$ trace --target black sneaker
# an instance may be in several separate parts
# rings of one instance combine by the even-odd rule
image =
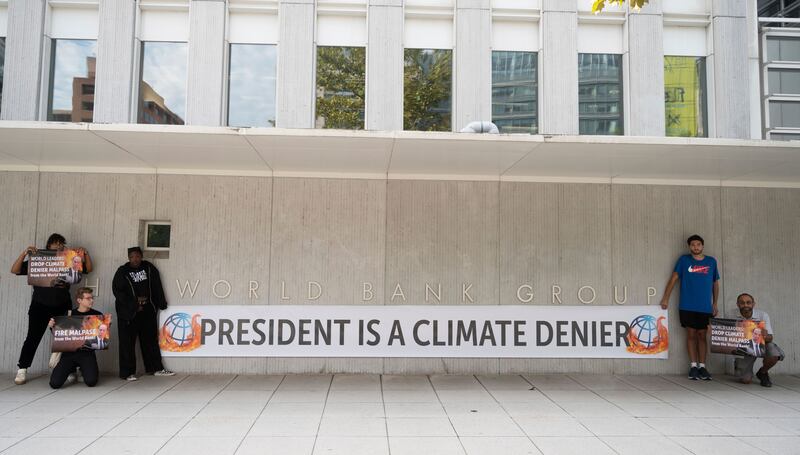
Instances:
[[[700,367],[698,370],[698,375],[699,379],[705,380],[709,381],[712,380],[712,377],[705,367]]]
[[[689,371],[688,376],[689,379],[694,380],[698,380],[699,378],[699,371],[697,367],[692,366]]]
[[[772,383],[769,376],[767,372],[762,373],[760,369],[756,374],[756,376],[760,381],[760,385],[764,387],[772,387]]]

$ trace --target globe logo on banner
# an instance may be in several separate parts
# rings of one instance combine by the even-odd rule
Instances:
[[[668,329],[663,323],[665,318],[662,316],[657,318],[651,315],[639,315],[630,324],[628,329],[627,338],[629,342],[627,349],[630,352],[640,354],[656,354],[664,351],[668,349]]]
[[[187,352],[198,348],[201,344],[201,329],[199,321],[201,314],[196,314],[191,316],[187,313],[180,312],[168,316],[161,328],[159,345],[162,350],[174,352]]]

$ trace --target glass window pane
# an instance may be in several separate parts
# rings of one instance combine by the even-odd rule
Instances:
[[[317,50],[316,99],[316,128],[359,129],[364,129],[365,105],[365,47],[329,47],[319,46]]]
[[[173,124],[184,125],[186,102],[187,68],[187,43],[159,42],[143,42],[142,51],[141,77],[139,89],[138,123],[157,124]]]
[[[537,95],[537,54],[532,52],[493,51],[492,56],[492,122],[496,124],[501,133],[518,133],[537,134],[538,130],[537,114],[538,110]]]
[[[800,134],[792,134],[774,133],[770,133],[769,140],[782,141],[796,141],[800,140]]]
[[[621,55],[613,54],[579,54],[579,130],[581,135],[623,135],[622,62]]]
[[[781,127],[800,128],[800,102],[782,101],[769,101],[770,118],[769,121],[771,127]]]
[[[2,104],[3,81],[4,69],[5,44],[5,37],[0,37],[0,107]]]
[[[665,88],[665,114],[666,136],[689,137],[707,137],[707,101],[706,78],[705,57],[664,56],[665,68],[664,78]]]
[[[228,124],[232,126],[245,127],[275,127],[276,97],[276,67],[277,51],[275,45],[241,44],[231,44],[230,51]]]
[[[452,61],[452,50],[405,49],[404,57],[404,130],[429,131],[451,131]]]
[[[769,61],[800,61],[800,39],[789,37],[781,37],[771,36],[767,38],[767,51]]]
[[[147,232],[146,236],[147,240],[146,248],[169,248],[170,244],[171,224],[161,224],[153,223],[147,225]]]
[[[800,70],[782,69],[768,69],[768,83],[769,94],[800,94]]]
[[[47,120],[52,121],[75,122],[92,122],[93,116],[94,94],[84,94],[85,86],[95,87],[96,40],[53,40],[49,88]]]

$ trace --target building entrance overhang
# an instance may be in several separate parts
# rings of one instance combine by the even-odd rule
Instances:
[[[242,129],[222,127],[172,126],[124,124],[80,124],[0,121],[0,170],[64,172],[143,173],[341,178],[530,181],[551,181],[609,183],[692,184],[700,185],[800,187],[800,143],[752,140],[610,136],[489,135],[455,133],[346,131],[303,129]]]

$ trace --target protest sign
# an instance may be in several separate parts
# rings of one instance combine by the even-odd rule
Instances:
[[[763,357],[765,350],[765,342],[763,334],[766,334],[765,322],[751,319],[735,319],[713,318],[710,320],[711,332],[711,352],[733,355],[743,356],[745,355],[757,357]]]
[[[84,256],[83,250],[65,249],[60,250],[37,250],[35,254],[29,254],[27,275],[29,285],[43,287],[61,287],[79,283],[82,279]]]
[[[56,323],[53,329],[53,335],[52,352],[73,352],[83,348],[94,350],[104,350],[108,348],[110,337],[111,313],[102,315],[72,316],[58,316],[54,318]]]
[[[496,305],[492,306],[407,305],[206,305],[172,307],[160,313],[160,346],[164,356],[204,357],[402,357],[615,358],[667,359],[669,342],[667,312],[656,306],[591,306]]]

